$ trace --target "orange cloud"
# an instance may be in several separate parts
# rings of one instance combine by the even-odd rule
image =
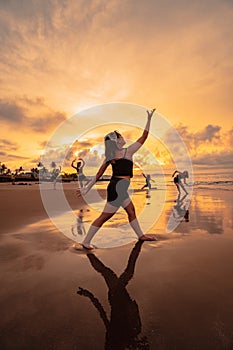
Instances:
[[[0,6],[1,99],[0,104],[1,133],[0,137],[9,141],[17,140],[19,147],[11,156],[20,157],[25,156],[25,162],[40,155],[42,142],[46,139],[54,128],[67,117],[86,107],[113,101],[131,102],[150,107],[155,106],[174,124],[182,123],[187,126],[187,135],[192,136],[190,130],[216,134],[214,130],[204,130],[204,126],[219,126],[221,135],[232,127],[232,42],[233,3],[226,0],[186,1],[182,0],[165,2],[148,0],[143,1],[131,0],[124,2],[119,0],[57,2],[52,0],[37,2],[1,1]],[[218,139],[214,136],[208,143],[209,150],[215,144],[218,148],[223,136]],[[155,155],[169,164],[169,156],[162,150]],[[197,149],[203,155],[205,150],[199,141]]]

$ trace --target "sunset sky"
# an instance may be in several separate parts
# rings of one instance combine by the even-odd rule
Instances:
[[[158,113],[166,117],[183,138],[195,166],[229,168],[233,166],[233,130],[232,119],[233,101],[232,97],[233,85],[233,2],[229,0],[163,0],[69,0],[0,0],[0,67],[1,71],[0,80],[1,93],[0,98],[0,161],[13,170],[22,165],[26,170],[37,165],[46,143],[56,128],[67,119],[86,108],[107,103],[118,102],[135,104],[151,108],[156,106]],[[98,166],[101,159],[101,147],[96,149],[94,144],[101,143],[101,131],[97,128],[82,148],[82,155],[86,156],[92,170]],[[162,150],[156,154],[159,164],[169,163]],[[127,138],[133,139],[134,130],[126,128]],[[118,123],[115,115],[109,117],[109,123]],[[74,156],[76,151],[74,146],[70,159]]]

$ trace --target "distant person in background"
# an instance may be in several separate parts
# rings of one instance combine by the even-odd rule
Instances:
[[[53,187],[55,191],[56,189],[56,185],[58,177],[61,171],[61,166],[58,168],[53,169],[50,180],[53,181]]]
[[[11,173],[11,179],[12,185],[15,185],[15,176],[17,176],[13,173]]]
[[[174,179],[173,180],[177,188],[179,194],[180,196],[181,192],[180,188],[182,188],[185,193],[188,194],[187,190],[185,189],[184,184],[187,185],[186,181],[186,178],[190,177],[189,176],[188,171],[184,170],[186,171],[181,172],[177,170],[173,173],[172,177],[174,177]],[[182,182],[183,179],[184,185]],[[177,174],[176,176],[174,175]]]
[[[151,181],[155,182],[155,181],[151,179],[151,175],[147,174],[146,176],[143,172],[142,175],[145,177],[146,181],[145,185],[140,189],[145,189],[143,188],[148,187],[150,190],[152,188],[151,183]]]
[[[73,160],[71,164],[71,165],[75,170],[76,168],[78,179],[79,187],[82,188],[84,187],[83,181],[86,181],[88,183],[90,180],[84,175],[83,170],[83,169],[85,165],[85,162],[81,157],[76,164],[76,167],[74,163],[75,163],[76,159]]]

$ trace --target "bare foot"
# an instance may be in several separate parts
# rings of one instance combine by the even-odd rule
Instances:
[[[96,247],[92,245],[88,245],[84,244],[81,243],[81,244],[84,249],[91,250],[95,249]]]
[[[76,250],[84,251],[83,250],[83,249],[82,245],[78,243],[75,243],[71,246]]]
[[[139,237],[139,240],[146,241],[157,241],[158,239],[153,235],[143,235]]]
[[[73,243],[73,248],[76,250],[81,250],[79,251],[88,250],[92,250],[96,247],[89,245],[85,245],[81,243],[75,243],[74,245]]]

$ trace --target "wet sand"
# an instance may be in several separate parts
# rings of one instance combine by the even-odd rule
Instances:
[[[162,228],[168,219],[175,204],[176,193],[172,188],[168,194],[163,213],[157,223],[160,242],[137,243],[136,239],[126,245],[117,248],[99,249],[90,254],[72,250],[72,242],[55,228],[49,220],[41,202],[37,185],[8,187],[4,184],[0,187],[1,201],[1,228],[0,243],[1,275],[2,287],[0,292],[1,298],[0,344],[2,349],[124,349],[131,346],[132,349],[208,349],[217,350],[233,348],[233,237],[232,233],[233,221],[232,192],[220,191],[194,190],[189,213],[189,222],[181,222],[173,233],[162,233]],[[66,194],[72,209],[77,210],[85,205],[74,195],[74,189],[66,186]]]

